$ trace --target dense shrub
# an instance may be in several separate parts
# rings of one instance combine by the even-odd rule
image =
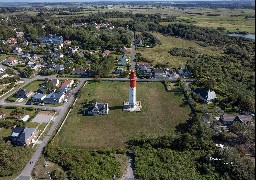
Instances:
[[[61,149],[54,146],[53,148],[51,144],[46,148],[45,153],[46,157],[51,161],[58,164],[60,166],[66,171],[67,175],[70,179],[100,179],[104,180],[113,178],[115,174],[118,178],[121,174],[120,167],[120,163],[117,161],[112,153],[92,151],[83,149]]]

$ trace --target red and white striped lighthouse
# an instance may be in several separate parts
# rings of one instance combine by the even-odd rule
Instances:
[[[135,106],[136,102],[136,75],[134,70],[132,70],[130,74],[130,81],[129,96],[129,103],[132,108]]]
[[[136,101],[136,74],[134,70],[131,70],[130,76],[129,77],[130,81],[129,94],[129,100],[128,102],[124,102],[124,111],[134,112],[137,111],[141,111],[142,106],[141,105],[141,101]]]

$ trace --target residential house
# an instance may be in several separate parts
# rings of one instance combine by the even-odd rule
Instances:
[[[123,56],[121,56],[119,57],[120,61],[118,63],[119,66],[126,66],[129,60],[124,54]]]
[[[26,65],[28,66],[26,67],[32,67],[36,64],[35,63],[34,61],[28,61]]]
[[[191,77],[192,75],[192,73],[187,69],[180,69],[179,71],[178,69],[178,74],[182,77]]]
[[[221,115],[219,119],[220,122],[224,125],[229,126],[236,122],[238,122],[244,124],[251,124],[253,119],[251,115],[235,115],[223,114],[225,115]]]
[[[64,71],[65,67],[64,69],[64,65],[56,65],[55,70],[56,71]]]
[[[52,86],[59,87],[60,83],[59,79],[53,79],[45,78],[45,83],[46,83],[50,82],[54,85]],[[44,84],[40,86],[43,86],[40,88],[45,89],[45,85]]]
[[[31,60],[36,61],[37,61],[41,58],[36,54],[32,54],[31,56]]]
[[[26,52],[24,53],[19,56],[20,58],[25,59],[25,58],[30,59],[31,57],[32,56],[28,53]]]
[[[142,37],[138,37],[135,41],[135,45],[138,46],[144,46],[143,42],[141,38]]]
[[[10,77],[9,74],[8,74],[4,72],[0,72],[0,79],[4,79],[5,78]]]
[[[154,69],[154,77],[157,78],[166,78],[167,76],[164,70],[162,69]]]
[[[125,53],[131,53],[132,52],[132,48],[123,47],[122,52]]]
[[[22,48],[18,47],[14,47],[16,48],[13,50],[13,53],[19,54],[22,53],[23,49],[22,51]]]
[[[23,146],[33,144],[35,141],[35,139],[38,135],[38,130],[37,132],[36,128],[27,128],[19,127],[15,127],[12,131],[12,132],[9,138],[13,145],[19,146]]]
[[[17,59],[11,56],[7,58],[3,63],[4,65],[13,66],[18,64],[18,60],[15,60]]]
[[[58,104],[63,102],[65,97],[65,93],[61,92],[62,93],[52,93],[46,96],[43,101],[45,104]]]
[[[152,63],[146,62],[137,62],[136,65],[139,69],[140,68],[143,66],[147,67],[151,67],[154,65]]]
[[[42,66],[39,62],[37,62],[33,65],[35,66],[32,66],[32,69],[36,70],[36,71],[40,69]]]
[[[122,67],[118,67],[116,68],[114,73],[117,74],[121,74],[125,71],[124,70]]]
[[[36,93],[38,94],[36,94],[32,97],[32,101],[35,102],[42,103],[45,98],[46,98],[46,94]]]
[[[26,40],[23,41],[25,42],[21,43],[26,46],[30,45],[28,44],[30,43]]]
[[[60,84],[60,83],[59,79],[52,79],[51,81],[55,87],[59,86]]]
[[[72,42],[69,40],[65,40],[63,43],[64,45],[69,46],[70,46]]]
[[[25,128],[23,127],[15,127],[15,129],[14,127],[10,136],[9,135],[9,139],[12,143],[16,142],[16,141],[21,133],[23,132]]]
[[[108,56],[111,52],[109,50],[105,50],[102,54],[102,56],[103,58]]]
[[[69,47],[69,53],[74,54],[77,52],[78,52],[79,48],[80,47],[76,47],[72,48],[74,47]]]
[[[70,88],[71,88],[72,84],[73,86],[74,80],[67,80],[65,81],[61,84],[60,88],[62,91],[67,89]]]
[[[87,108],[84,110],[84,114],[93,115],[106,115],[110,112],[109,111],[108,103],[100,103],[96,102],[96,103],[91,106],[92,107]]]
[[[180,75],[175,72],[172,72],[167,76],[171,79],[176,79],[180,78]]]
[[[74,68],[72,72],[73,75],[83,75],[87,74],[87,69],[85,68]]]
[[[17,39],[15,38],[9,38],[6,42],[11,45],[13,45],[17,44]]]
[[[18,40],[20,38],[21,40],[24,36],[24,32],[17,32],[16,31],[15,36]]]
[[[4,67],[0,67],[0,72],[5,72],[6,68]]]
[[[39,36],[37,39],[42,41],[42,43],[49,44],[63,44],[63,38],[62,36],[58,36],[52,35],[51,34],[47,36]]]
[[[29,115],[25,115],[23,116],[19,116],[21,117],[17,120],[20,121],[25,122],[29,120],[30,116]]]
[[[197,88],[193,91],[193,95],[195,96],[199,96],[199,100],[204,101],[202,102],[208,103],[213,101],[216,100],[217,96],[216,98],[216,94],[215,92],[210,90],[208,91],[203,88]]]
[[[56,65],[57,64],[52,63],[50,64],[49,64],[45,67],[48,69],[53,71],[54,69],[55,71]]]
[[[72,27],[87,27],[87,23],[74,23],[73,22]]]
[[[21,89],[19,89],[16,93],[16,97],[19,98],[31,98],[29,97],[33,96],[34,92],[29,90]]]
[[[2,112],[0,112],[0,119],[4,119],[6,115]]]
[[[54,61],[64,57],[64,54],[60,53],[52,53],[50,56],[51,60],[53,60]]]
[[[141,78],[151,78],[153,75],[152,68],[150,68],[146,66],[140,66],[142,67],[138,68],[137,73],[138,71],[138,77]]]
[[[248,125],[252,123],[253,121],[253,116],[251,115],[238,115],[236,119],[234,120],[244,124]]]

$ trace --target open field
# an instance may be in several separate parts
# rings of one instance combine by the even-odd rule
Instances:
[[[231,17],[230,15],[220,16],[215,16],[195,15],[191,15],[187,14],[185,15],[181,15],[177,17],[177,19],[182,20],[190,20],[192,24],[199,26],[206,27],[211,27],[215,28],[222,27],[226,28],[227,31],[232,32],[245,31],[251,33],[255,33],[255,20],[254,18],[250,19],[245,19],[245,15],[237,14],[235,14],[239,16],[237,17]],[[216,15],[218,13],[217,11]]]
[[[191,47],[193,48],[200,53],[202,53],[212,55],[217,55],[221,53],[220,51],[215,51],[210,48],[212,47],[203,47],[197,44],[193,41],[185,40],[183,39],[170,36],[164,36],[159,33],[154,33],[155,36],[161,41],[162,45],[158,45],[153,48],[138,48],[136,52],[140,52],[143,56],[143,57],[154,60],[154,64],[160,63],[162,64],[166,64],[171,67],[177,68],[180,67],[184,67],[186,63],[189,58],[176,56],[172,56],[169,52],[170,49],[175,47],[182,48],[187,48]]]
[[[167,134],[172,132],[177,124],[186,121],[190,112],[189,107],[181,107],[183,95],[166,92],[162,83],[138,83],[137,90],[137,94],[138,100],[142,101],[143,108],[142,112],[136,113],[123,112],[122,109],[123,102],[128,100],[128,91],[129,83],[119,82],[101,82],[99,83],[90,83],[81,90],[81,98],[78,99],[77,103],[71,112],[65,124],[60,132],[55,139],[55,144],[61,147],[85,148],[115,148],[124,147],[127,141],[134,138],[138,138],[142,136],[157,136]],[[108,102],[110,107],[109,115],[101,116],[86,116],[81,113],[81,110],[86,100],[92,100],[94,99],[98,102]]]

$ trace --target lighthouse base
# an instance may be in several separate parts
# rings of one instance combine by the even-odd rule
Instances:
[[[128,102],[124,102],[123,109],[124,111],[133,112],[140,112],[142,107],[141,102],[142,101],[136,101],[135,105],[133,106]]]

